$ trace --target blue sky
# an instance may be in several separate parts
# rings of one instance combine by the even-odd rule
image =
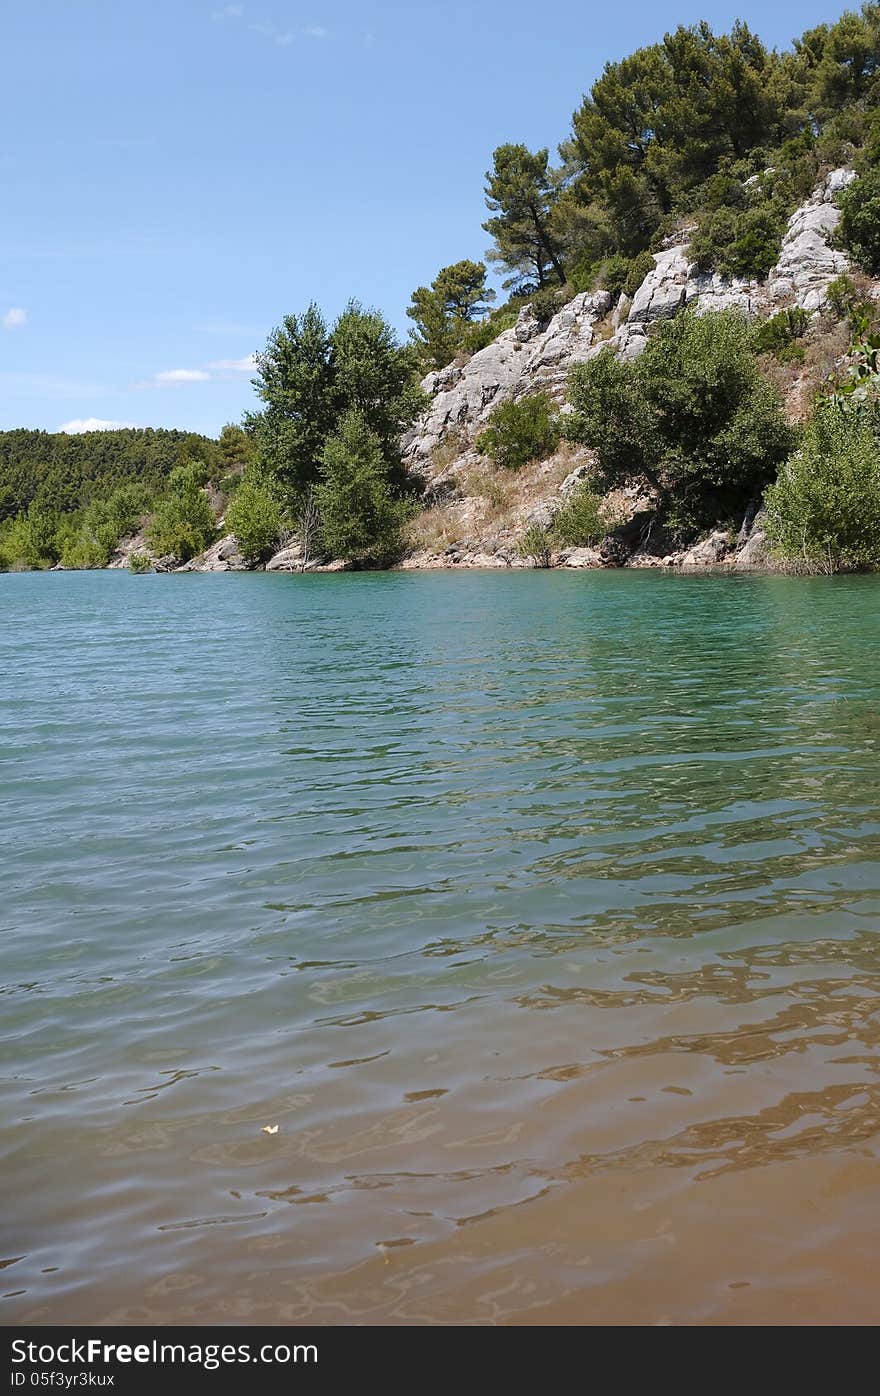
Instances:
[[[554,148],[567,132],[571,113],[608,58],[620,57],[678,24],[706,18],[719,30],[740,15],[776,46],[844,8],[807,0],[731,5],[685,0],[594,5],[565,0],[542,6],[515,0],[411,0],[241,0],[5,0],[0,21],[4,72],[0,105],[0,175],[6,197],[0,233],[0,427],[45,427],[92,419],[214,432],[253,403],[246,360],[284,313],[303,309],[312,297],[333,317],[352,295],[383,310],[404,335],[409,294],[447,262],[485,255],[483,177],[495,146],[507,140]]]

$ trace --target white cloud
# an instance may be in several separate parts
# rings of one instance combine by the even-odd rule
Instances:
[[[230,337],[238,335],[253,338],[266,332],[258,327],[236,322],[204,322],[197,324],[193,327],[197,332],[215,335],[222,335]]]
[[[256,368],[257,363],[255,354],[250,354],[241,358],[216,361],[210,364],[210,369],[220,372],[253,372]]]
[[[158,385],[162,386],[209,381],[210,373],[200,369],[191,369],[179,368],[155,373],[154,382]]]
[[[212,20],[219,21],[241,18],[244,12],[244,5],[240,4],[227,4],[218,11],[215,11],[212,15]]]
[[[61,425],[58,429],[59,432],[67,434],[78,434],[95,431],[104,431],[127,428],[134,428],[135,424],[128,422],[101,419],[94,417],[83,419],[74,419]]]
[[[307,37],[319,40],[328,37],[328,30],[322,26],[316,25],[305,26],[302,32]]]
[[[296,36],[292,31],[288,31],[275,36],[275,44],[282,47],[288,46],[295,42]]]
[[[28,316],[28,312],[24,309],[20,307],[10,307],[3,315],[2,319],[3,327],[7,330],[14,330],[22,327],[26,324]]]

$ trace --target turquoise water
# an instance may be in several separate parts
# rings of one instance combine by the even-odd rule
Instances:
[[[517,1233],[532,1206],[619,1169],[699,1189],[699,1179],[850,1152],[873,1159],[880,1129],[880,709],[878,580],[529,573],[155,576],[100,573],[0,576],[0,752],[4,1183],[2,1307],[8,1321],[175,1318],[406,1317],[419,1254],[436,1258],[422,1318],[448,1317],[465,1274],[476,1318],[516,1313],[525,1296],[481,1310],[493,1266],[536,1267],[535,1246]],[[547,1304],[587,1283],[544,1256],[531,1277]],[[345,1309],[328,1298],[345,1276]]]

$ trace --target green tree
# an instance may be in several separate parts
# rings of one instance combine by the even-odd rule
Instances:
[[[425,403],[416,380],[416,356],[412,347],[399,344],[391,326],[379,312],[365,308],[353,300],[335,323],[332,333],[335,374],[335,411],[332,431],[338,431],[341,420],[353,412],[360,413],[369,430],[377,439],[385,463],[395,481],[403,483],[399,440],[403,433],[415,420]]]
[[[495,248],[488,254],[490,259],[502,263],[511,273],[504,286],[519,290],[543,287],[550,279],[564,285],[566,279],[559,245],[554,234],[551,216],[562,189],[562,172],[549,168],[547,148],[532,153],[523,144],[506,144],[495,149],[492,170],[486,173],[486,204],[494,216],[482,225],[495,240]]]
[[[285,492],[294,496],[316,477],[322,448],[336,417],[335,368],[333,346],[328,328],[317,306],[313,302],[302,316],[288,315],[270,335],[265,349],[257,355],[256,391],[264,410],[247,415],[244,426],[253,437],[261,469],[277,481]]]
[[[880,98],[880,5],[866,2],[859,13],[847,11],[832,25],[824,24],[806,33],[795,45],[806,77],[806,108],[813,122],[821,124],[846,107],[858,103],[875,106]]]
[[[819,408],[805,430],[801,446],[782,468],[777,481],[766,490],[767,534],[780,556],[810,570],[832,571],[880,566],[880,447],[867,422],[856,413],[847,413],[831,402]]]
[[[386,465],[400,477],[400,437],[418,414],[423,401],[415,379],[415,350],[399,345],[390,326],[379,313],[351,302],[329,331],[315,304],[302,317],[288,316],[270,336],[265,352],[257,356],[258,374],[255,382],[264,410],[250,415],[245,425],[255,442],[259,472],[277,482],[283,503],[293,505],[319,477],[325,444],[347,412],[359,411],[378,440]]]
[[[0,570],[16,570],[45,569],[52,566],[58,559],[57,534],[60,520],[56,513],[31,505],[29,509],[6,521],[0,531]]]
[[[621,363],[607,350],[571,371],[568,394],[575,411],[566,424],[567,436],[597,450],[599,483],[606,490],[640,478],[655,491],[670,525],[685,531],[725,517],[733,518],[764,489],[791,448],[793,439],[776,392],[760,375],[747,320],[731,311],[699,315],[689,310],[662,325],[635,363]]]
[[[462,345],[467,326],[485,315],[496,292],[486,287],[486,267],[484,263],[463,260],[441,269],[429,287],[418,287],[413,293],[407,314],[415,323],[414,339],[425,364],[440,369],[450,362]]]
[[[225,516],[225,525],[234,535],[242,555],[251,566],[263,562],[274,551],[278,543],[282,526],[282,510],[277,491],[272,482],[261,478],[254,471],[246,471]]]
[[[208,497],[200,486],[200,472],[192,464],[175,467],[169,479],[169,491],[158,503],[147,530],[147,539],[154,552],[160,556],[172,556],[179,562],[185,562],[202,552],[213,542],[216,535],[216,522]]]
[[[409,512],[407,504],[394,493],[380,439],[362,412],[352,409],[341,419],[336,430],[326,441],[322,457],[321,482],[315,491],[321,519],[321,534],[324,547],[330,555],[352,561],[381,564],[391,561],[398,555],[401,544],[401,531]]]
[[[248,465],[252,463],[255,453],[253,439],[239,424],[227,423],[221,430],[218,446],[222,473],[226,476],[242,474]]]
[[[839,194],[838,199],[841,215],[838,231],[839,241],[872,276],[880,273],[880,166],[875,166],[853,181]]]

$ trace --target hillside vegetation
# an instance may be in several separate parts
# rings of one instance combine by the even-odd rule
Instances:
[[[215,442],[174,432],[114,432],[72,438],[13,431],[0,436],[0,567],[104,565],[120,537],[141,525],[151,552],[182,563],[213,542],[224,514],[247,565],[258,565],[299,535],[307,555],[341,556],[357,566],[386,566],[402,554],[423,481],[405,469],[405,448],[425,402],[417,381],[426,372],[465,362],[528,315],[543,327],[573,296],[601,293],[619,318],[655,262],[651,254],[670,244],[686,244],[697,268],[760,283],[777,264],[788,219],[833,168],[856,176],[834,193],[841,213],[835,237],[852,270],[830,288],[823,319],[791,302],[757,327],[733,310],[649,326],[636,362],[619,362],[610,348],[572,369],[566,414],[544,392],[497,405],[474,445],[503,475],[526,469],[570,445],[591,451],[592,472],[569,509],[561,534],[584,536],[609,523],[598,494],[636,484],[650,497],[660,532],[681,543],[712,524],[734,527],[767,498],[769,535],[782,558],[806,568],[880,564],[880,432],[876,278],[880,273],[880,3],[804,32],[787,51],[770,50],[744,22],[719,36],[705,23],[681,27],[605,68],[573,113],[555,157],[512,140],[495,149],[485,182],[487,261],[451,260],[411,293],[411,339],[402,345],[381,313],[354,302],[329,326],[316,305],[284,317],[256,361],[257,409]],[[782,410],[792,374],[803,365],[799,390],[808,395],[797,430]],[[487,264],[500,271],[504,301],[489,284]],[[550,555],[533,530],[527,556]],[[453,431],[439,448],[456,456]]]

